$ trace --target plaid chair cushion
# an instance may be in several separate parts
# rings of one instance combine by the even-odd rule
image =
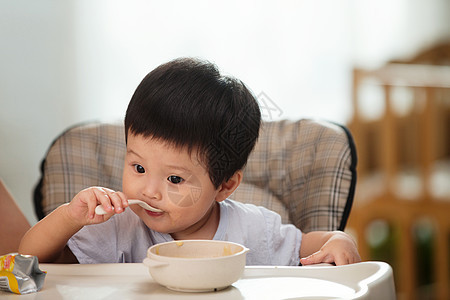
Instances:
[[[316,230],[343,230],[345,226],[352,203],[356,177],[355,169],[356,163],[356,154],[353,142],[346,128],[326,122],[303,119],[295,122],[287,121],[268,122],[263,124],[260,137],[250,157],[244,172],[243,182],[230,198],[239,201],[264,206],[277,212],[281,215],[284,222],[292,223],[305,232]],[[37,215],[39,220],[60,205],[71,200],[76,193],[89,186],[102,186],[121,191],[122,171],[126,150],[123,125],[118,123],[91,123],[70,128],[54,141],[41,165],[42,177],[35,190],[34,200]]]

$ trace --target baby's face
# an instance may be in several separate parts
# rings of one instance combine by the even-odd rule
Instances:
[[[127,149],[123,174],[123,191],[129,199],[139,199],[164,212],[151,212],[137,205],[130,206],[133,211],[140,217],[149,228],[159,232],[172,234],[176,239],[180,239],[191,234],[205,226],[209,226],[210,216],[216,203],[216,197],[219,189],[215,188],[210,179],[207,171],[194,155],[197,151],[192,151],[192,155],[188,154],[187,150],[175,148],[162,141],[146,138],[141,135],[128,135],[127,144]]]

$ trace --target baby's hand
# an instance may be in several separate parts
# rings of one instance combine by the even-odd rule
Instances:
[[[356,244],[350,236],[343,232],[336,231],[334,232],[329,232],[330,236],[323,245],[318,251],[306,257],[300,259],[300,263],[303,265],[308,265],[322,263],[333,263],[337,265],[342,265],[360,262],[361,260],[360,256],[358,252]]]
[[[122,213],[127,206],[128,208],[128,202],[126,196],[121,192],[116,192],[110,189],[101,187],[90,187],[79,192],[67,206],[69,217],[77,223],[83,226],[85,225],[101,223],[107,220],[116,213]],[[95,207],[100,204],[101,204],[107,213],[106,215],[95,215]]]

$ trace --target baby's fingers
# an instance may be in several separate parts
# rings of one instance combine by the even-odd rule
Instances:
[[[331,263],[334,261],[328,259],[327,254],[325,251],[320,250],[304,258],[302,258],[300,259],[300,263],[303,265],[307,265],[323,263]]]
[[[347,252],[343,252],[336,255],[334,261],[335,259],[335,264],[338,266],[343,265],[356,263],[361,262],[361,259],[358,253]]]
[[[128,203],[127,198],[124,193],[106,188],[98,187],[95,191],[101,208],[97,208],[96,211],[97,214],[110,214],[119,213],[123,212],[126,207],[128,207]]]
[[[348,257],[345,255],[339,255],[337,256],[336,256],[335,260],[335,264],[338,266],[344,265],[352,263],[352,262],[349,257]]]
[[[361,260],[358,254],[354,254],[345,252],[341,252],[336,254],[329,253],[323,250],[320,250],[307,257],[301,259],[300,261],[302,265],[307,265],[323,263],[333,263],[338,266],[355,263],[360,262]]]
[[[99,202],[102,205],[103,209],[106,213],[107,214],[114,213],[113,209],[112,205],[113,205],[107,189],[106,189],[99,187],[98,188],[94,188],[93,191],[95,195],[97,201],[94,203],[93,207],[89,206],[89,213],[92,218],[95,216],[95,209]]]
[[[113,211],[114,209],[115,213],[120,213],[124,211],[125,207],[129,206],[126,198],[124,194],[120,192],[115,192],[107,191],[107,194],[113,206]]]

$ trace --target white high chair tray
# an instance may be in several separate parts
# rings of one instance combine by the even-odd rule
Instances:
[[[40,292],[24,295],[18,295],[0,291],[0,299],[149,299],[228,299],[359,299],[395,299],[395,293],[392,269],[388,264],[381,262],[363,262],[357,264],[338,266],[323,265],[296,267],[268,267],[258,266],[246,267],[243,276],[231,286],[221,291],[205,293],[186,293],[172,291],[156,283],[148,272],[148,268],[141,263],[125,264],[102,264],[82,265],[40,264],[40,269],[47,272],[44,287]]]

